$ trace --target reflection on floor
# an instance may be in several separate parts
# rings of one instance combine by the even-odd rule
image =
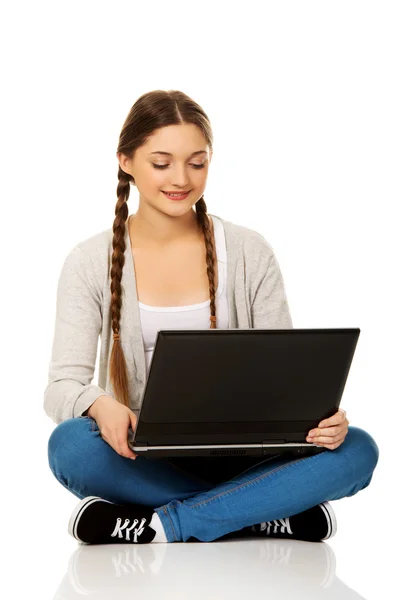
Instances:
[[[277,600],[326,599],[357,600],[363,598],[337,578],[335,554],[327,542],[307,542],[292,540],[264,540],[249,538],[206,543],[166,543],[134,545],[128,544],[87,545],[79,543],[70,558],[66,573],[54,596],[54,600],[71,600],[89,596],[94,599],[132,600],[132,598],[190,600],[210,598],[226,598],[232,600],[262,596]]]

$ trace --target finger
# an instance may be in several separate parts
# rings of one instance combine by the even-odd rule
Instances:
[[[116,441],[116,446],[118,449],[118,453],[123,456],[126,457],[132,457],[134,453],[133,452],[129,447],[128,444],[127,439],[128,433],[127,430],[123,437],[122,438],[120,434]]]
[[[347,425],[343,424],[338,426],[326,428],[321,428],[315,431],[318,432],[308,436],[312,441],[322,436],[326,437],[343,436],[347,435],[348,431]]]
[[[329,450],[334,450],[338,448],[344,442],[342,441],[338,441],[338,442],[331,444],[325,444],[320,446],[324,448],[325,448]]]
[[[132,459],[136,459],[137,455],[138,454],[134,453],[128,443],[128,447],[129,451],[130,452],[134,454],[132,455],[127,456]],[[136,421],[135,423],[133,419],[131,421],[131,428],[133,432],[135,431]]]
[[[345,429],[342,425],[339,425],[335,426],[322,428],[318,428],[309,432],[308,437],[312,437],[313,438],[317,437],[321,435],[328,436],[333,436],[337,435]]]
[[[127,458],[132,458],[136,457],[135,453],[131,450],[127,444],[125,444],[124,446],[123,444],[121,451],[120,450],[119,454]]]
[[[345,413],[342,409],[337,411],[333,416],[327,419],[322,420],[318,425],[318,427],[328,427],[342,423],[345,419],[346,417]]]
[[[135,432],[136,427],[137,423],[137,418],[135,414],[133,412],[131,416],[130,414],[130,427],[133,432]]]
[[[338,411],[333,415],[327,419],[322,420],[318,425],[318,427],[328,427],[332,426],[337,425],[343,422],[345,418],[342,411]]]
[[[314,444],[324,444],[322,445],[328,444],[332,444],[342,440],[344,440],[344,436],[342,434],[331,437],[325,436],[318,436],[317,438],[313,438],[309,441]]]

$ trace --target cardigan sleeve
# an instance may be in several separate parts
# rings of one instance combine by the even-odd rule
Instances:
[[[288,303],[284,282],[280,267],[274,252],[271,252],[271,247],[267,244],[269,256],[266,268],[265,261],[261,260],[259,263],[258,281],[251,307],[252,327],[258,329],[292,329],[293,325]]]
[[[44,392],[44,411],[57,424],[67,419],[81,416],[100,395],[109,395],[99,386],[91,384],[95,368],[99,336],[102,323],[102,310],[101,293],[94,284],[90,258],[78,245],[68,253],[61,270],[57,290],[55,327],[52,351],[48,374],[48,384]]]

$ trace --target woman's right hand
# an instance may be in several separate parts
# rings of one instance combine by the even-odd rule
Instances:
[[[98,397],[95,401],[89,408],[87,415],[95,420],[99,428],[101,436],[119,455],[126,457],[136,459],[137,455],[132,451],[128,445],[128,430],[130,427],[134,433],[138,419],[133,411],[110,396],[103,395]]]

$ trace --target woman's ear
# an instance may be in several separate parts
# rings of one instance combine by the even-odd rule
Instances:
[[[122,153],[117,151],[116,155],[119,163],[120,168],[127,174],[131,175],[130,170],[130,165],[131,159]]]

